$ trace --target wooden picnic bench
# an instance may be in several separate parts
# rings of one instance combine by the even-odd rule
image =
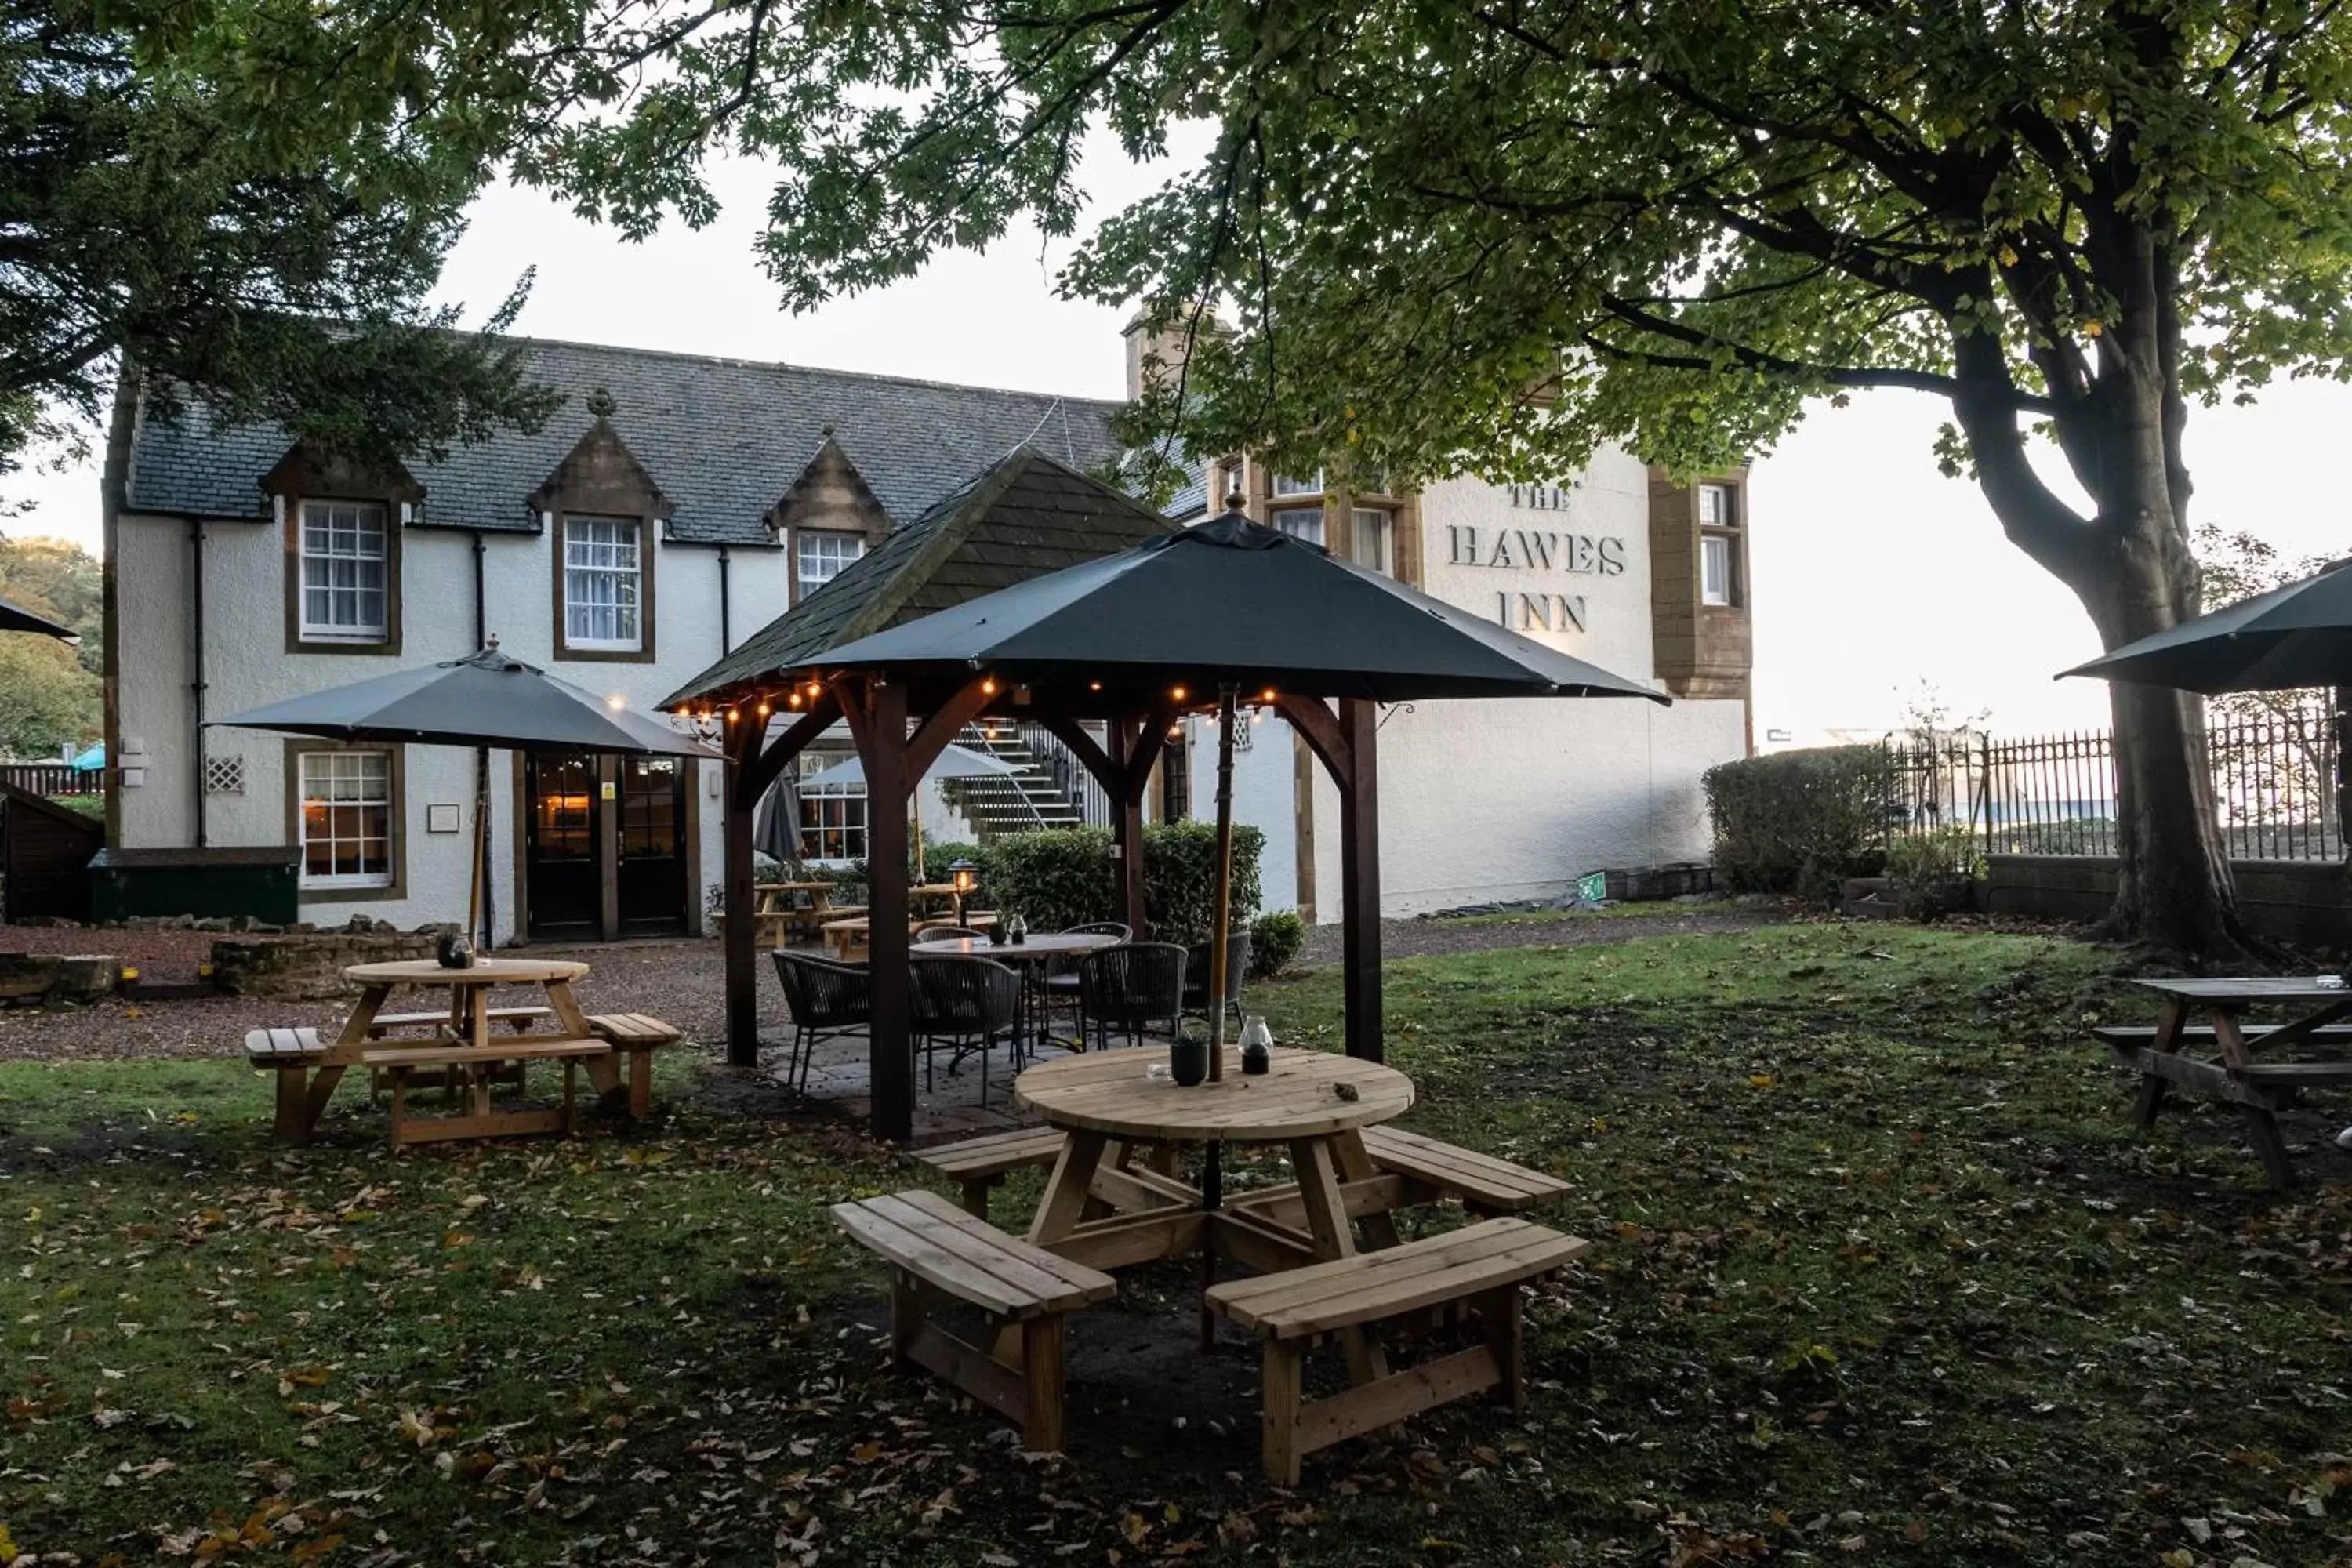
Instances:
[[[623,1013],[591,1015],[587,1020],[592,1035],[608,1044],[615,1054],[627,1057],[628,1109],[633,1117],[642,1119],[651,1112],[651,1058],[655,1051],[677,1042],[683,1036],[676,1026],[646,1014]]]
[[[2141,1078],[2133,1118],[2140,1127],[2152,1126],[2168,1092],[2183,1089],[2239,1107],[2251,1144],[2273,1186],[2291,1185],[2294,1167],[2275,1115],[2305,1089],[2352,1086],[2352,1062],[2343,1059],[2255,1060],[2254,1051],[2344,1044],[2352,1035],[2352,991],[2334,978],[2285,977],[2192,977],[2144,979],[2133,982],[2164,999],[2154,1027],[2105,1026],[2092,1032]],[[2242,1016],[2257,1005],[2301,1008],[2304,1016],[2283,1024],[2249,1026]],[[2188,1055],[2191,1047],[2215,1049],[2217,1060]],[[2200,1012],[2204,1024],[2190,1022]]]
[[[1209,1308],[1262,1337],[1263,1349],[1263,1462],[1267,1477],[1278,1484],[1297,1486],[1304,1455],[1449,1401],[1492,1389],[1515,1410],[1524,1400],[1520,1288],[1558,1269],[1588,1247],[1589,1242],[1516,1217],[1496,1217],[1459,1230],[1268,1275],[1213,1285],[1206,1293]],[[1411,1367],[1360,1375],[1342,1392],[1310,1403],[1302,1399],[1302,1362],[1310,1346],[1379,1322],[1459,1303],[1475,1310],[1483,1334],[1481,1344]]]
[[[1516,1213],[1555,1200],[1570,1191],[1567,1182],[1508,1161],[1390,1126],[1373,1126],[1361,1132],[1365,1150],[1375,1166],[1460,1201],[1470,1213],[1482,1216]]]
[[[283,1142],[299,1142],[306,1134],[310,1121],[308,1104],[309,1073],[325,1056],[327,1048],[313,1027],[257,1028],[245,1035],[245,1048],[250,1066],[257,1070],[275,1072],[274,1135]]]
[[[361,1065],[388,1074],[391,1086],[391,1138],[394,1148],[432,1141],[554,1131],[569,1135],[574,1127],[576,1071],[584,1059],[607,1056],[613,1047],[602,1040],[529,1038],[501,1041],[488,1051],[469,1044],[394,1045],[362,1051]],[[549,1110],[495,1110],[489,1099],[490,1080],[499,1067],[533,1061],[560,1061],[563,1069],[562,1107]],[[407,1101],[411,1075],[421,1068],[467,1078],[467,1105],[456,1114],[421,1119],[409,1117]]]
[[[961,1185],[964,1211],[984,1221],[988,1218],[990,1193],[1013,1170],[1052,1167],[1066,1139],[1061,1129],[1038,1125],[993,1133],[915,1152],[915,1160]]]
[[[891,1267],[890,1341],[894,1365],[921,1365],[1020,1426],[1024,1449],[1049,1453],[1063,1448],[1065,1314],[1116,1294],[1116,1282],[1107,1275],[1006,1235],[933,1193],[918,1190],[835,1205],[831,1213],[845,1231]],[[979,1308],[993,1331],[1018,1334],[1018,1370],[939,1324],[930,1315],[942,1298]]]

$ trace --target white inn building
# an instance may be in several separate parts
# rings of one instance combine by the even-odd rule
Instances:
[[[1116,458],[1105,403],[614,348],[536,342],[531,374],[569,397],[539,435],[505,434],[440,461],[369,469],[266,428],[140,420],[123,511],[107,520],[110,849],[192,852],[181,860],[292,859],[302,919],[329,925],[362,913],[407,926],[460,916],[467,901],[474,753],[450,747],[345,746],[214,726],[206,720],[402,668],[464,657],[494,635],[504,651],[643,710],[786,615],[811,635],[941,606],[1083,552],[1113,549],[1161,523],[1087,479]],[[1215,465],[1168,513],[1181,523],[1237,491],[1254,516],[1625,676],[1656,680],[1678,700],[1435,703],[1391,711],[1382,742],[1382,889],[1391,913],[1560,893],[1586,871],[1705,858],[1698,774],[1749,745],[1745,474],[1682,489],[1613,449],[1581,474],[1532,488],[1451,480],[1414,495],[1350,495],[1244,460]],[[493,920],[501,942],[700,932],[721,874],[719,763],[493,752]],[[1258,729],[1237,773],[1237,816],[1266,832],[1265,903],[1318,912],[1318,889],[1337,889],[1337,798],[1284,726]],[[1090,815],[1087,785],[1041,736],[1005,730],[982,739],[1029,771],[1019,789],[927,786],[925,833],[949,842]],[[853,794],[801,800],[803,853],[834,864],[863,858],[865,802]],[[1172,741],[1152,809],[1180,816],[1210,798],[1213,744]],[[803,758],[804,773],[845,753],[846,742]]]

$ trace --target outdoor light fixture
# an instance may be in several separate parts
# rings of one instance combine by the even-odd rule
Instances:
[[[1181,685],[1172,689],[1171,695],[1173,700],[1180,703],[1187,700],[1187,689]]]
[[[964,920],[964,899],[977,889],[977,866],[967,858],[960,858],[950,863],[949,869],[951,880],[955,918],[960,926]]]
[[[735,708],[731,707],[726,710],[725,715],[726,722],[732,723],[738,719],[738,712]]]
[[[983,694],[987,696],[994,696],[998,689],[997,682],[992,677],[984,679],[981,684]]]

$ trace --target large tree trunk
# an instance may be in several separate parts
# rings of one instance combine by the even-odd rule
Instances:
[[[2073,590],[2088,612],[2106,650],[2167,629],[2200,613],[2200,573],[2189,546],[2185,511],[2190,485],[2179,448],[2185,418],[2177,393],[2176,349],[2152,268],[2143,268],[2142,308],[2126,310],[2102,352],[2099,368],[2073,384],[2053,418],[2058,442],[2097,510],[2086,521],[2052,494],[2025,459],[2009,374],[1997,343],[1970,330],[1955,332],[1956,365],[1966,391],[1953,401],[1978,465],[1978,481],[2011,538]],[[2205,741],[2202,698],[2168,689],[2117,682],[2110,688],[2116,753],[2118,888],[2102,934],[2210,958],[2240,957],[2251,944],[2238,916],[2232,876],[2221,835]],[[2063,384],[2065,368],[2053,361],[2044,366],[2049,379]]]

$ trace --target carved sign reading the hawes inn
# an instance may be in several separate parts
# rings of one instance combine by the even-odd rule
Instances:
[[[1496,529],[1484,533],[1476,525],[1450,525],[1448,531],[1450,564],[1503,569],[1559,571],[1608,577],[1622,574],[1627,563],[1623,538],[1530,529]],[[1496,591],[1497,624],[1517,631],[1586,632],[1588,604],[1583,595]]]

